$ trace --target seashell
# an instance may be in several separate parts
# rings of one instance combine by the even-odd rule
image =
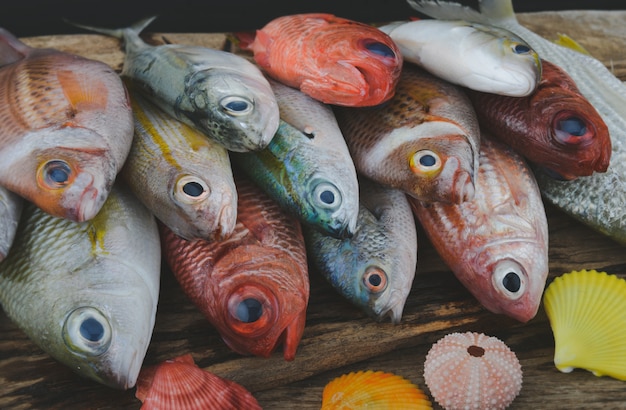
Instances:
[[[334,379],[325,386],[322,397],[322,405],[321,410],[329,410],[372,409],[387,410],[432,409],[431,404],[424,392],[411,382],[398,375],[379,371],[368,370],[348,373]]]
[[[236,383],[199,368],[195,363],[191,355],[187,354],[141,370],[137,383],[136,397],[143,402],[141,410],[194,410],[198,409],[209,410],[235,409],[260,410],[261,406],[248,390]]]
[[[566,273],[555,279],[547,288],[543,299],[544,307],[550,322],[554,336],[555,344],[554,365],[562,372],[570,372],[575,368],[587,369],[597,376],[608,376],[621,380],[626,380],[626,317],[626,281],[618,276],[592,270],[582,270]]]
[[[424,368],[425,382],[435,400],[446,409],[505,409],[520,392],[522,384],[522,371],[521,366],[515,354],[504,342],[497,338],[474,332],[458,333],[447,334],[432,346],[426,357]]]

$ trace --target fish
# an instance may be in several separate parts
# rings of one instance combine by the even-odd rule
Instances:
[[[538,54],[544,60],[552,62],[566,71],[576,84],[582,94],[596,109],[608,127],[612,145],[611,163],[606,172],[567,181],[561,181],[538,169],[535,174],[544,200],[582,223],[622,244],[626,244],[626,209],[623,205],[626,201],[626,181],[623,177],[626,173],[626,85],[620,80],[600,61],[593,57],[573,49],[561,46],[540,36],[520,24],[516,18],[511,0],[479,0],[480,12],[461,6],[457,3],[440,1],[407,0],[413,8],[432,17],[445,19],[460,18],[504,28],[522,37]]]
[[[400,74],[403,62],[402,54],[392,39],[374,26],[326,13],[302,13],[282,16],[272,20],[252,34],[244,32],[235,33],[240,49],[252,52],[254,60],[271,78],[298,89],[315,99],[328,104],[347,106],[376,106],[386,101],[392,97]]]
[[[478,91],[514,97],[528,96],[534,92],[541,78],[541,62],[536,52],[521,38],[505,29],[459,20],[418,19],[409,21],[396,21],[377,28],[388,34],[398,46],[405,61],[417,64],[436,76],[452,83]]]
[[[9,32],[0,28],[0,185],[32,202],[51,215],[81,222],[94,218],[104,204],[113,184],[127,157],[133,139],[133,118],[126,90],[118,74],[105,63],[54,49],[29,47]]]
[[[233,381],[219,376],[211,372],[201,369],[195,362],[191,354],[186,354],[150,366],[144,367],[140,373],[135,395],[142,403],[141,410],[189,409],[193,407],[199,409],[237,409],[258,410],[262,409],[258,402],[250,392],[243,386]]]
[[[474,194],[474,176],[477,171],[480,142],[480,130],[474,109],[468,97],[460,87],[438,78],[416,65],[408,63],[404,67],[394,96],[386,105],[370,108],[334,107],[337,120],[354,162],[357,172],[383,185],[401,190],[412,196],[424,201],[439,201],[457,203],[471,199]]]
[[[607,126],[598,112],[580,92],[569,75],[557,66],[547,61],[543,65],[543,75],[537,90],[529,97],[510,97],[468,90],[468,94],[474,105],[481,127],[495,137],[512,147],[537,167],[544,169],[551,175],[562,180],[572,180],[579,177],[591,175],[595,172],[606,172],[609,166],[611,155],[611,140]]]
[[[8,255],[13,243],[24,204],[22,198],[8,190],[0,186],[0,263]]]
[[[264,150],[248,153],[231,153],[232,162],[246,173],[264,192],[281,205],[286,212],[298,217],[300,221],[332,236],[338,238],[350,237],[354,232],[359,212],[359,190],[356,169],[346,142],[331,108],[298,90],[269,79],[275,94],[281,111],[281,125],[269,146]]]
[[[161,261],[159,235],[155,218],[123,184],[116,182],[100,212],[91,220],[79,223],[49,215],[31,203],[25,204],[11,253],[0,263],[0,302],[6,314],[32,341],[53,358],[83,377],[115,389],[126,390],[134,387],[153,332],[159,293]]]
[[[525,323],[536,316],[549,270],[548,263],[548,230],[547,219],[540,192],[534,175],[525,160],[510,147],[483,132],[481,145],[480,164],[476,180],[476,191],[474,199],[459,204],[425,203],[409,197],[413,212],[435,249],[457,278],[487,310],[497,314],[503,314]]]
[[[202,239],[207,240],[219,240],[228,236],[234,231],[237,209],[237,193],[228,152],[223,146],[207,138],[203,134],[166,113],[129,85],[135,121],[135,135],[129,156],[120,175],[134,193],[151,212],[178,235],[188,240]]]
[[[163,224],[159,224],[164,259],[186,295],[216,329],[227,346],[237,354],[268,357],[282,344],[284,360],[293,361],[304,329],[309,295],[308,269],[305,245],[301,227],[297,219],[289,216],[257,186],[243,176],[235,174],[235,180],[238,192],[238,206],[237,223],[233,234],[224,240],[211,242],[202,240],[188,241],[176,235]]]
[[[205,47],[180,44],[149,45],[138,35],[157,17],[149,17],[126,28],[108,29],[71,23],[79,27],[119,39],[123,42],[125,55],[121,75],[132,80],[149,99],[170,115],[205,134],[231,151],[243,152],[263,149],[270,141],[278,128],[279,114],[278,107],[270,86],[259,68],[242,56],[229,52]]]
[[[388,318],[395,324],[400,323],[405,304],[415,276],[417,264],[417,232],[414,217],[405,193],[396,189],[388,188],[362,177],[359,181],[360,189],[360,203],[359,216],[355,233],[351,238],[337,239],[309,227],[304,226],[305,241],[310,265],[323,275],[340,294],[371,317],[378,321]]]

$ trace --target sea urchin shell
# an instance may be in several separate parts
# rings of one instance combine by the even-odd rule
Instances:
[[[554,280],[548,287],[544,295],[544,307],[553,331],[555,342],[554,364],[561,372],[570,372],[575,368],[582,368],[590,371],[597,376],[607,375],[620,380],[626,380],[626,332],[626,281],[616,276],[593,270],[581,270],[564,274]]]
[[[448,334],[433,345],[427,355],[424,366],[424,374],[425,382],[435,400],[446,409],[505,409],[520,392],[522,384],[522,369],[517,357],[506,344],[497,338],[474,332]]]
[[[137,383],[136,397],[143,402],[142,410],[193,410],[197,409],[210,410],[235,409],[258,410],[262,409],[255,398],[243,386],[202,369],[195,364],[191,355],[187,354],[141,370]]]
[[[399,410],[428,410],[432,409],[431,403],[421,389],[399,375],[378,371],[367,370],[345,374],[329,382],[324,389],[323,393],[321,410],[354,410],[358,409]]]

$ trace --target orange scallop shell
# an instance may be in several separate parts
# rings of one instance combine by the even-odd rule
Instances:
[[[137,383],[136,397],[143,403],[141,410],[194,410],[201,409],[206,410],[241,409],[254,410],[262,408],[250,392],[240,385],[236,383],[199,368],[195,363],[191,355],[187,354],[144,369],[140,372]]]
[[[347,410],[351,409],[406,410],[413,409],[431,410],[432,406],[426,395],[414,384],[400,376],[390,373],[370,370],[366,371],[352,372],[334,379],[325,386],[323,393],[321,410]]]

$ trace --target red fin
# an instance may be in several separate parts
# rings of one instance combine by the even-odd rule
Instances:
[[[236,39],[237,39],[239,47],[244,50],[250,50],[250,45],[254,42],[255,38],[255,34],[254,31],[245,31],[243,32],[234,32],[233,34]]]
[[[414,16],[410,16],[409,19],[410,21],[414,21],[421,20],[422,18]]]
[[[80,111],[81,109],[98,108],[102,108],[106,106],[107,102],[108,89],[104,83],[93,76],[88,76],[84,74],[68,70],[61,70],[56,74],[65,95],[67,99],[75,111]]]

